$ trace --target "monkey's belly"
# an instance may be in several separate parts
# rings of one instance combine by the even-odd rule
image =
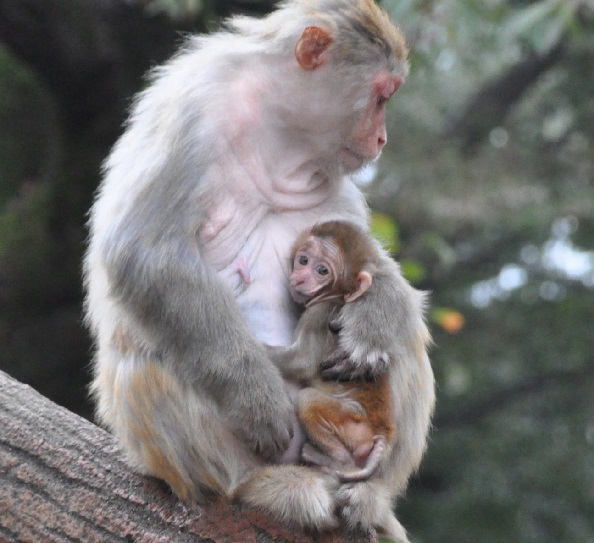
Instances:
[[[240,294],[237,299],[243,315],[251,331],[259,341],[269,345],[285,346],[292,343],[293,333],[298,317],[293,308],[289,306],[290,300],[286,300],[286,295],[276,296],[272,293],[268,292],[266,296],[257,296],[261,289],[255,286]]]
[[[218,272],[219,277],[231,288],[243,315],[250,329],[257,339],[269,345],[290,345],[293,340],[293,334],[299,315],[299,309],[291,299],[288,286],[289,249],[296,235],[289,229],[282,228],[282,216],[273,215],[263,220],[259,228],[249,235],[230,263]]]

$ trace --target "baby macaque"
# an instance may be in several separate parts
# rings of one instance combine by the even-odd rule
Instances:
[[[323,362],[337,349],[340,326],[340,311],[345,304],[354,303],[372,287],[374,277],[378,272],[387,273],[380,253],[371,236],[353,224],[343,221],[333,221],[319,224],[301,234],[292,248],[293,268],[290,277],[290,292],[293,299],[307,308],[300,320],[296,332],[296,341],[291,347],[269,347],[269,353],[285,377],[304,386],[296,397],[296,410],[309,442],[304,444],[300,456],[301,461],[321,466],[326,471],[335,472],[343,482],[363,480],[373,475],[393,443],[396,436],[395,414],[389,378],[390,367],[398,363],[398,359],[389,360],[386,371],[371,378],[361,377],[348,381],[322,380]]]

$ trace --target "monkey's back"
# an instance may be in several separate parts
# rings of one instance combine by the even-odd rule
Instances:
[[[366,379],[362,378],[343,382],[321,381],[316,387],[334,396],[348,399],[360,405],[362,409],[357,412],[353,412],[351,416],[354,422],[367,422],[375,435],[383,435],[389,443],[393,442],[396,434],[396,429],[394,413],[394,403],[388,374],[383,374],[375,379]]]

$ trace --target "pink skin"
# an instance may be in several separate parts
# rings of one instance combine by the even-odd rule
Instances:
[[[295,262],[295,268],[290,277],[290,292],[294,301],[299,304],[304,304],[310,299],[315,296],[316,292],[331,281],[330,272],[325,276],[317,270],[322,266],[326,270],[330,269],[327,263],[303,252],[298,252]],[[306,257],[310,259],[307,265],[298,265],[299,259]]]
[[[377,76],[373,83],[373,95],[363,114],[360,124],[355,131],[352,146],[341,149],[341,155],[343,163],[348,170],[355,170],[360,168],[364,163],[376,159],[387,142],[387,135],[385,125],[386,106],[392,96],[402,84],[403,78],[385,72]]]
[[[245,256],[241,256],[236,260],[237,271],[245,284],[250,286],[251,282],[250,270],[248,262]]]
[[[335,264],[340,257],[339,252],[330,243],[327,248],[321,244],[316,238],[310,237],[307,241],[304,247],[302,247],[296,252],[293,266],[293,270],[290,276],[290,293],[295,302],[300,304],[304,304],[312,299],[321,288],[333,282],[337,276],[337,271]],[[327,254],[328,251],[335,254]]]

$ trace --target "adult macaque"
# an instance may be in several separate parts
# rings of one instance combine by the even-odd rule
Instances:
[[[368,219],[364,198],[348,175],[377,157],[386,142],[385,108],[407,73],[406,48],[402,36],[372,0],[297,0],[282,3],[277,11],[262,20],[240,17],[228,21],[228,31],[190,39],[178,55],[154,72],[150,86],[137,98],[125,131],[105,163],[105,176],[90,215],[90,241],[85,266],[87,320],[97,345],[93,385],[98,417],[118,437],[134,467],[165,480],[182,499],[203,500],[210,492],[230,496],[242,483],[242,499],[296,525],[323,529],[335,526],[337,509],[349,514],[349,523],[373,526],[376,501],[395,494],[400,481],[385,479],[381,491],[339,487],[336,477],[302,466],[270,466],[270,460],[288,447],[295,415],[280,372],[268,358],[262,343],[289,345],[300,312],[287,291],[289,245],[299,232],[315,222],[341,218],[365,227]],[[342,315],[347,331],[349,319],[358,323],[356,336],[340,333],[338,368],[347,373],[384,371],[389,351],[383,332],[395,317],[363,299]],[[406,311],[401,335],[403,351],[423,362],[425,329],[421,315]],[[410,429],[424,442],[425,428]],[[417,304],[413,294],[404,304]],[[268,492],[259,493],[265,479]]]
[[[417,357],[405,353],[400,342],[404,339],[399,331],[400,323],[409,319],[408,310],[417,318],[422,310],[423,296],[407,284],[394,261],[380,251],[369,234],[352,224],[342,221],[332,221],[316,225],[299,236],[292,249],[293,270],[290,276],[290,292],[294,300],[307,308],[297,324],[294,344],[288,347],[268,347],[268,354],[286,378],[303,386],[295,398],[298,416],[309,442],[304,443],[300,458],[306,462],[322,466],[325,471],[337,474],[341,481],[358,481],[373,477],[379,481],[398,479],[402,488],[412,472],[417,469],[426,442],[415,434],[420,430],[427,432],[434,399],[432,372],[422,353],[426,343],[419,337]],[[391,342],[385,371],[372,379],[359,378],[348,381],[323,381],[321,362],[337,349],[338,339],[336,332],[354,334],[366,325],[343,319],[343,312],[365,301],[373,302],[380,313],[393,313],[392,322],[382,330],[387,346]],[[377,513],[377,527],[398,540],[403,540],[403,529],[393,515],[390,503]]]

